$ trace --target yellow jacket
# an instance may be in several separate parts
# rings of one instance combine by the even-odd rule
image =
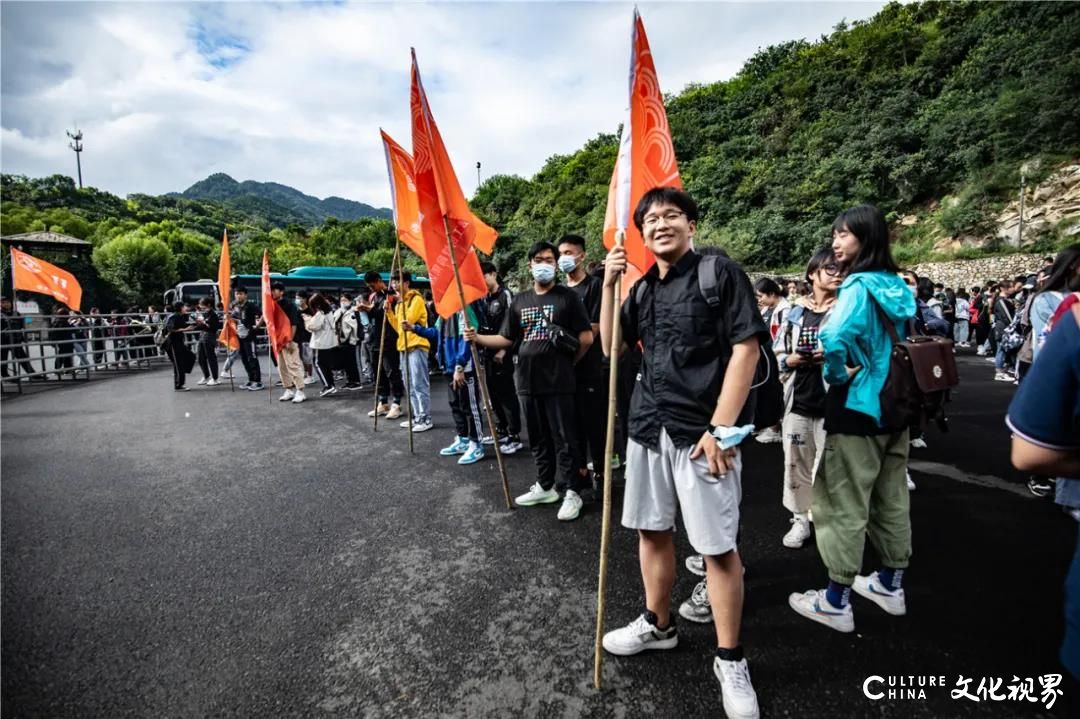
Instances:
[[[387,315],[387,320],[398,334],[397,347],[399,352],[406,352],[406,334],[401,331],[401,323],[403,318],[412,325],[427,326],[427,308],[422,296],[417,290],[409,290],[404,299],[394,303],[393,312]],[[408,349],[422,349],[429,351],[430,345],[427,339],[414,332],[407,332]]]

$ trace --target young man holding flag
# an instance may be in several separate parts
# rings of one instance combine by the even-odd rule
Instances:
[[[633,221],[657,261],[631,289],[620,311],[613,289],[627,265],[625,249],[618,245],[607,255],[600,323],[601,338],[606,355],[616,355],[640,341],[643,361],[631,402],[622,525],[638,531],[640,562],[645,593],[645,612],[628,625],[603,636],[604,649],[615,655],[632,655],[648,649],[671,649],[679,642],[670,598],[675,576],[674,526],[678,505],[690,544],[704,557],[718,646],[712,669],[720,682],[727,717],[758,717],[757,701],[739,639],[743,599],[742,563],[736,546],[741,496],[741,459],[737,445],[754,429],[741,418],[757,365],[760,338],[767,336],[749,279],[739,266],[722,256],[706,265],[691,247],[699,213],[690,195],[671,186],[646,191],[633,213]],[[618,310],[624,346],[612,348],[612,320]],[[698,280],[701,267],[711,268],[716,276]],[[702,288],[711,287],[718,302],[711,303]]]
[[[274,283],[271,287],[272,300],[280,310],[279,317],[283,314],[288,323],[279,328],[275,327],[272,332],[280,334],[281,345],[277,354],[277,361],[282,383],[285,390],[279,400],[300,403],[306,400],[303,389],[304,385],[304,370],[301,361],[299,347],[295,339],[300,320],[299,313],[295,304],[285,299],[285,286],[281,283]]]

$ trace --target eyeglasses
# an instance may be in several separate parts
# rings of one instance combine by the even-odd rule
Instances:
[[[652,228],[656,226],[662,218],[667,225],[672,224],[681,217],[685,216],[684,212],[675,210],[666,212],[661,215],[648,215],[643,218],[643,226],[647,228]]]
[[[833,276],[837,276],[841,274],[841,270],[840,266],[834,263],[830,263],[823,265],[821,269],[828,275]]]

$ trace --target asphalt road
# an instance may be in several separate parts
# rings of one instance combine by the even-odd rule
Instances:
[[[372,432],[369,391],[286,406],[261,393],[230,392],[227,386],[173,394],[168,369],[36,392],[1,404],[2,705],[4,717],[352,717],[722,717],[717,684],[711,673],[712,628],[682,622],[680,645],[673,652],[605,659],[603,692],[590,686],[600,519],[596,505],[573,524],[556,521],[557,505],[506,512],[494,460],[464,469],[436,454],[452,434],[443,383],[433,385],[436,430],[416,436],[416,453],[409,455],[405,430],[384,423]],[[906,579],[909,616],[895,619],[856,598],[856,634],[841,635],[797,617],[787,606],[788,593],[823,586],[825,575],[814,547],[788,551],[779,542],[789,523],[781,505],[781,447],[751,443],[745,452],[742,552],[749,568],[743,638],[764,717],[1067,716],[1076,708],[1072,684],[1049,713],[1041,703],[953,700],[957,677],[1013,679],[1062,672],[1055,656],[1062,629],[1061,584],[1076,541],[1076,525],[1049,502],[1030,497],[1008,460],[1008,434],[1001,419],[1014,387],[990,381],[992,366],[971,356],[961,358],[962,384],[951,407],[952,433],[928,432],[929,448],[912,452],[914,557]],[[609,577],[608,626],[629,622],[642,607],[634,533],[619,527],[617,497]],[[926,698],[869,700],[861,685],[868,676],[946,676],[946,688],[926,688]],[[524,492],[534,479],[531,456],[524,452],[507,459],[513,493]],[[688,597],[696,579],[680,570],[674,598]],[[679,561],[690,551],[679,535]]]

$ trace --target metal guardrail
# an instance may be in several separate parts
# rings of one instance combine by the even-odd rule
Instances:
[[[161,313],[154,316],[134,313],[121,314],[3,315],[3,331],[0,337],[0,390],[4,393],[23,393],[24,383],[52,383],[88,380],[100,373],[150,369],[169,362],[163,350],[154,345],[154,334],[169,314]],[[197,342],[194,332],[186,340],[191,346]],[[218,344],[218,353],[225,354],[224,347]]]

